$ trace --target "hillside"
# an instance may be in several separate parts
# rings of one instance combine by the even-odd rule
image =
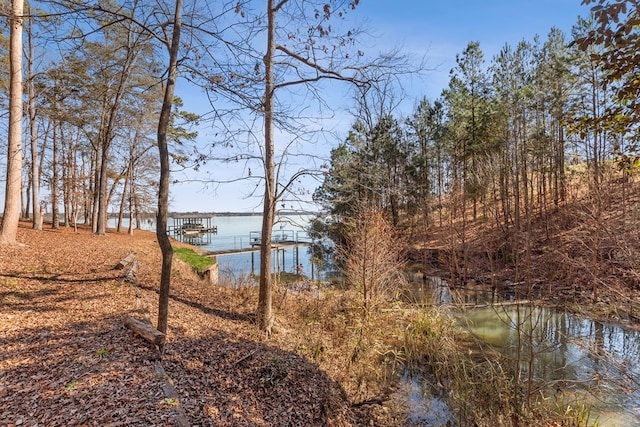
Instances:
[[[259,333],[252,320],[257,301],[255,289],[233,289],[204,283],[190,268],[174,258],[167,344],[161,363],[175,388],[175,396],[165,392],[170,381],[158,372],[159,353],[123,326],[126,316],[155,319],[161,255],[153,233],[93,235],[86,228],[34,231],[24,222],[19,229],[19,240],[25,246],[1,248],[0,267],[0,426],[34,425],[169,426],[182,416],[192,425],[208,426],[301,425],[310,426],[407,425],[392,395],[394,387],[380,366],[393,361],[394,341],[406,325],[399,312],[381,311],[370,329],[361,329],[354,300],[345,292],[325,290],[322,296],[278,288],[274,300],[278,321],[274,334],[268,338]],[[429,227],[424,235],[412,234],[410,256],[416,270],[451,278],[454,289],[478,286],[516,297],[535,298],[593,317],[602,317],[637,326],[640,315],[640,186],[633,181],[624,189],[613,182],[599,198],[578,196],[556,209],[536,213],[520,232],[491,227],[482,217],[467,223],[465,243],[460,242],[460,223]],[[134,285],[126,281],[115,265],[133,250],[140,265]],[[466,270],[460,263],[466,257]]]
[[[584,181],[577,183],[569,200],[556,208],[552,206],[545,211],[534,211],[530,221],[524,222],[519,232],[512,228],[493,227],[485,217],[466,223],[466,244],[461,244],[461,221],[430,227],[426,233],[412,239],[409,257],[415,268],[453,279],[454,287],[461,288],[477,285],[488,289],[492,288],[506,296],[537,299],[594,317],[601,317],[633,324],[640,323],[640,184],[634,178],[622,185],[619,178],[604,183],[597,195],[584,189]]]
[[[176,425],[175,416],[182,409],[192,425],[210,426],[301,425],[317,426],[358,424],[343,389],[315,364],[291,351],[286,332],[267,342],[251,322],[256,297],[249,291],[206,286],[185,266],[177,262],[174,271],[167,347],[161,363],[175,385],[179,399],[168,398],[163,391],[165,380],[154,372],[158,353],[122,325],[126,315],[155,318],[160,253],[153,233],[137,232],[134,237],[112,233],[99,238],[83,228],[76,234],[71,229],[33,231],[22,223],[18,238],[26,246],[2,248],[0,259],[0,425],[42,425],[159,426]],[[122,271],[113,267],[131,251],[135,251],[140,265],[135,286],[121,279]]]

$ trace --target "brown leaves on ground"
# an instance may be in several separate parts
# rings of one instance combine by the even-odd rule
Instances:
[[[34,231],[22,223],[18,239],[25,247],[0,247],[0,426],[71,425],[106,426],[175,426],[175,401],[164,396],[162,378],[153,372],[158,352],[123,326],[126,316],[142,317],[148,315],[155,321],[161,255],[152,232],[138,232],[133,236],[113,233],[97,237],[84,228],[75,233],[70,229]],[[204,284],[191,272],[174,261],[168,337],[163,365],[176,386],[181,404],[193,426],[303,426],[350,425],[352,416],[343,389],[315,365],[294,353],[264,340],[251,321],[256,298],[252,291],[236,291]],[[139,262],[136,287],[122,280],[122,270],[114,270],[115,264],[134,250]]]

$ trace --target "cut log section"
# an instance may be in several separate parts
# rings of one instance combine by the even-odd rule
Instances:
[[[219,281],[219,264],[216,263],[207,267],[200,272],[201,277],[208,281],[209,284],[213,285],[217,285]]]
[[[131,317],[127,317],[124,322],[125,326],[144,339],[153,345],[160,346],[164,343],[165,339],[165,334],[155,329],[149,320],[143,321]]]
[[[115,269],[119,270],[123,269],[134,261],[136,256],[135,252],[131,252],[128,256],[121,260],[115,267]]]

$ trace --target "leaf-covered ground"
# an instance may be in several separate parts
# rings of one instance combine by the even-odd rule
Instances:
[[[113,233],[97,237],[84,228],[75,233],[72,229],[32,231],[27,224],[21,224],[18,240],[25,246],[0,247],[0,426],[165,426],[176,425],[175,417],[180,406],[193,426],[315,426],[360,424],[355,422],[343,389],[318,367],[272,340],[266,340],[251,323],[255,302],[253,293],[204,284],[189,269],[174,262],[168,341],[162,363],[176,388],[178,399],[167,398],[162,388],[166,381],[153,370],[158,357],[158,352],[122,324],[127,316],[156,318],[157,288],[161,256],[153,233],[138,232],[133,236]],[[123,271],[113,267],[134,250],[140,266],[135,286],[122,279]]]

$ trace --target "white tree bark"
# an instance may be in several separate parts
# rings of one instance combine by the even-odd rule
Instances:
[[[8,152],[4,212],[0,226],[0,243],[15,244],[20,215],[21,201],[22,138],[22,50],[23,10],[24,4],[23,0],[12,0],[12,7],[10,19],[10,78],[9,111]]]

